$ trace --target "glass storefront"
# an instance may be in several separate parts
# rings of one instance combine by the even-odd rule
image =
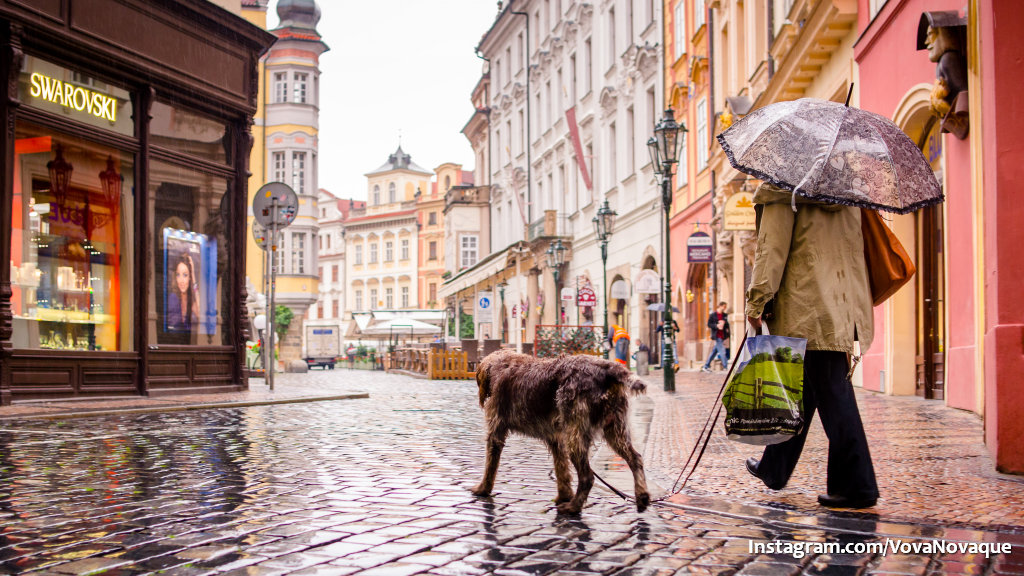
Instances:
[[[232,335],[227,323],[234,298],[230,289],[228,256],[231,252],[230,231],[232,222],[227,179],[213,176],[190,167],[159,161],[151,161],[150,168],[149,207],[154,251],[149,294],[149,341],[161,344],[196,345],[232,345]]]
[[[13,288],[14,348],[26,349],[126,351],[132,349],[133,246],[132,237],[134,206],[132,200],[134,159],[131,154],[22,121],[16,124],[15,137],[10,274]]]

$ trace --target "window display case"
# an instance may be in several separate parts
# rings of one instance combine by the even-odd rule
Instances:
[[[131,172],[131,163],[120,160],[121,153],[73,138],[55,134],[31,125],[19,125],[16,141],[16,172],[11,267],[15,347],[26,349],[116,351],[130,349],[130,322],[125,322],[126,298],[130,297],[131,271],[126,256],[132,247],[124,241],[126,219],[130,218],[123,193],[124,171]]]

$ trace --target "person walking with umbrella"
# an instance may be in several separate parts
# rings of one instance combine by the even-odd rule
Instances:
[[[746,469],[772,490],[785,488],[801,454],[812,417],[817,410],[828,438],[827,493],[818,496],[818,502],[825,507],[865,508],[875,506],[879,493],[868,445],[850,379],[852,371],[848,359],[857,340],[862,351],[869,348],[873,334],[872,296],[861,228],[862,208],[905,213],[943,200],[940,187],[926,160],[911,140],[889,120],[872,113],[831,102],[805,99],[773,104],[752,112],[717,137],[733,167],[766,181],[754,193],[757,216],[757,243],[751,281],[746,296],[745,314],[755,332],[766,321],[773,334],[807,338],[807,351],[804,361],[804,427],[790,440],[766,447],[761,459],[747,459]]]

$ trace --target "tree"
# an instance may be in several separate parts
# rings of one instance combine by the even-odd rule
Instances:
[[[284,338],[294,317],[294,313],[289,307],[282,305],[277,305],[275,309],[274,329],[279,341]]]
[[[461,310],[460,317],[460,330],[459,339],[471,339],[475,338],[474,320],[473,316]],[[449,321],[449,336],[455,336],[455,321]]]

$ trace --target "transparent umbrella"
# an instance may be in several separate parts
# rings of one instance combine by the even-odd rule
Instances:
[[[751,112],[717,137],[730,162],[736,169],[793,192],[807,198],[825,202],[856,206],[904,214],[943,201],[941,188],[933,170],[915,143],[891,121],[877,114],[834,102],[806,98],[798,100],[774,103]]]

